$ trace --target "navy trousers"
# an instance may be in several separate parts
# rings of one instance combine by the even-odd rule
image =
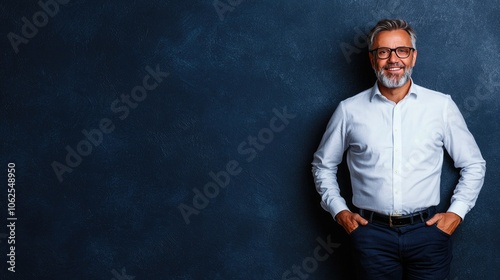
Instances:
[[[426,226],[424,219],[411,225],[399,227],[392,227],[369,220],[368,225],[356,228],[350,235],[353,243],[355,256],[358,262],[358,278],[363,280],[378,279],[398,280],[402,279],[409,280],[420,279],[431,280],[443,280],[448,277],[452,258],[452,237],[435,226]]]

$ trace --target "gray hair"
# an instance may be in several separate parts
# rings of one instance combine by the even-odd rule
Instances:
[[[370,51],[372,49],[375,37],[382,31],[405,30],[410,36],[413,48],[416,48],[416,34],[412,27],[405,21],[400,19],[382,19],[373,27],[368,35],[368,47]]]

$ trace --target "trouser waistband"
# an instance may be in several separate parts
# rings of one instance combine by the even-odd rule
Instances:
[[[433,216],[436,212],[436,208],[437,207],[433,206],[428,208],[411,214],[405,215],[385,215],[372,211],[363,209],[359,209],[359,214],[370,222],[375,222],[383,224],[392,227],[400,227],[410,225],[417,223],[424,222],[429,218]]]

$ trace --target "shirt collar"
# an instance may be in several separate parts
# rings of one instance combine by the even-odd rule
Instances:
[[[411,84],[408,95],[414,96],[414,98],[417,98],[418,94],[418,90],[417,85],[416,86],[412,79],[413,78],[410,78]],[[382,95],[378,87],[377,80],[372,88],[372,93],[370,99],[370,101],[372,101],[374,97],[378,95],[378,96],[382,97]]]

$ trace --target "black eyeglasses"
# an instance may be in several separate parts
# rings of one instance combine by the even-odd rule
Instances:
[[[375,54],[378,59],[386,59],[390,57],[392,52],[394,51],[398,58],[408,58],[412,50],[416,50],[414,48],[410,47],[406,47],[388,48],[382,47],[384,48],[377,48],[370,51],[371,52]]]

